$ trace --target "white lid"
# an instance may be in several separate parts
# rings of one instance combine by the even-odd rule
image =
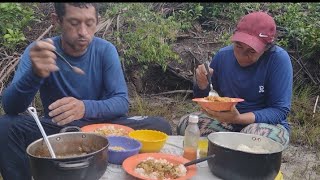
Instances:
[[[189,122],[192,123],[198,123],[199,119],[197,115],[190,115],[189,118]]]

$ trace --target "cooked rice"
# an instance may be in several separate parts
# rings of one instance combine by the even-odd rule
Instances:
[[[251,147],[249,147],[243,144],[240,144],[237,148],[237,150],[244,151],[244,152],[257,153],[270,153],[270,151],[266,149],[265,149],[261,146],[256,145]]]
[[[187,170],[183,164],[174,165],[174,164],[170,162],[165,159],[159,158],[161,159],[156,159],[152,157],[148,157],[147,159],[139,163],[135,169],[135,172],[144,177],[157,180],[170,180],[178,178],[186,175]]]
[[[232,99],[228,97],[224,97],[212,96],[206,96],[208,97],[204,97],[204,99],[215,102],[233,102],[233,100]]]
[[[115,128],[115,126],[104,126],[100,128],[99,128],[93,131],[96,133],[106,136],[116,135],[117,136],[128,136],[128,132],[125,129],[121,128]]]

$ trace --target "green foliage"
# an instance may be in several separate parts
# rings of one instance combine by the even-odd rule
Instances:
[[[118,47],[122,47],[124,55],[122,58],[127,65],[137,64],[144,68],[144,70],[148,69],[150,64],[159,64],[165,71],[169,60],[179,60],[179,55],[172,51],[170,44],[174,41],[180,27],[178,23],[174,21],[172,17],[164,18],[162,15],[152,11],[148,4],[140,3],[129,3],[125,4],[116,4],[111,8],[108,9],[106,13],[106,17],[112,17],[122,11],[121,17],[125,28],[121,28],[119,32],[112,34],[121,40],[120,44],[117,40],[115,43]]]
[[[236,23],[239,19],[243,15],[253,11],[256,11],[261,9],[262,5],[261,3],[203,3],[204,8],[205,7],[203,16],[207,18],[219,19],[226,20],[230,21],[230,23]]]
[[[230,38],[233,32],[233,30],[236,24],[241,17],[247,13],[260,10],[263,6],[261,3],[201,3],[204,8],[202,12],[203,12],[202,16],[202,20],[209,19],[213,22],[212,29],[220,30],[223,31],[219,37],[219,39],[223,42],[223,46],[229,45],[231,43]],[[224,29],[220,29],[227,26],[226,25],[230,27],[228,30]]]
[[[13,50],[16,46],[21,45],[25,43],[26,39],[22,31],[22,29],[26,27],[30,21],[34,20],[34,13],[32,9],[30,7],[21,5],[20,3],[0,3],[0,36],[0,42],[3,46]]]
[[[284,46],[296,50],[305,57],[305,59],[311,58],[320,48],[320,20],[320,3],[288,3],[282,4],[276,3],[270,5],[270,9],[272,9],[276,21],[279,26],[284,27],[287,32],[286,36],[278,43]]]
[[[197,20],[198,20],[198,18],[202,16],[202,11],[204,7],[199,3],[189,3],[191,4],[187,4],[185,8],[173,14],[173,15],[175,18],[175,20],[181,23],[181,29],[183,30],[187,30],[191,28],[193,23]]]

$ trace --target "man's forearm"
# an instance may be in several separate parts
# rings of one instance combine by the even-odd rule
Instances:
[[[103,118],[107,120],[108,119],[113,119],[120,116],[124,116],[128,112],[129,108],[129,104],[128,99],[124,96],[116,96],[109,99],[103,100],[85,100],[83,101],[85,105],[85,113],[84,118],[99,118],[99,119]]]
[[[25,111],[27,108],[31,103],[39,89],[42,79],[36,76],[31,72],[31,74],[27,74],[21,78],[21,79],[14,83],[9,85],[5,90],[3,94],[2,100],[2,104],[5,112],[8,114],[17,114]]]

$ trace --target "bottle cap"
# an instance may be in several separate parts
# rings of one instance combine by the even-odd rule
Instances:
[[[189,118],[189,122],[192,123],[198,123],[199,119],[197,115],[190,115]]]

